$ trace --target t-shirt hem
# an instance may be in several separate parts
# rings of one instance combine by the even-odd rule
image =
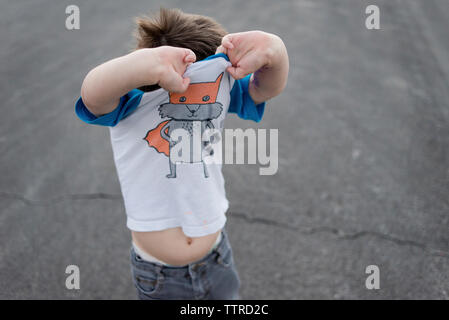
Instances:
[[[178,219],[170,219],[155,221],[146,221],[136,220],[129,217],[127,217],[127,226],[130,230],[140,232],[158,231],[181,226]]]
[[[215,220],[210,223],[197,226],[193,226],[183,225],[181,221],[177,218],[160,220],[156,221],[150,221],[136,220],[127,215],[127,225],[128,229],[138,232],[144,232],[159,231],[171,228],[181,227],[185,235],[191,237],[199,237],[214,233],[221,229],[225,226],[227,220],[226,215],[229,205],[227,199],[223,205],[222,212]]]
[[[185,235],[191,237],[199,237],[214,233],[223,228],[226,222],[226,216],[223,214],[222,216],[213,222],[212,223],[199,226],[182,226],[182,229]]]

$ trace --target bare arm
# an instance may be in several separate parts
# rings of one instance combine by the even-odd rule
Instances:
[[[281,93],[286,86],[289,68],[288,54],[285,46],[283,42],[278,36],[260,31],[249,31],[247,32],[229,34],[223,37],[221,46],[217,50],[217,52],[222,52],[227,54],[230,59],[232,66],[228,68],[228,72],[236,79],[240,79],[249,74],[253,73],[249,87],[250,94],[255,103],[260,103],[269,99]]]
[[[195,61],[196,57],[191,50],[164,46],[159,48],[137,50],[129,54],[106,62],[94,68],[88,73],[83,82],[81,90],[81,96],[83,101],[86,106],[93,114],[97,116],[108,113],[114,110],[117,106],[121,97],[131,90],[146,85],[158,84],[166,90],[174,92],[182,92],[186,90],[190,81],[188,78],[184,79],[182,75],[185,71],[187,66]]]

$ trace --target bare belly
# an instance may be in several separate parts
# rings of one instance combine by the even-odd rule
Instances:
[[[215,233],[200,237],[187,237],[179,227],[159,231],[145,232],[140,232],[132,231],[132,237],[135,244],[145,252],[162,261],[168,264],[178,266],[185,265],[198,260],[205,256],[209,252],[217,238],[221,230]]]

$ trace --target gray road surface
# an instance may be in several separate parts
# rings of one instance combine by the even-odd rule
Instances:
[[[263,121],[258,125],[229,116],[227,127],[279,128],[279,172],[274,176],[258,176],[258,166],[227,166],[224,170],[230,203],[227,226],[242,281],[242,297],[252,299],[414,299],[449,299],[449,86],[449,2],[445,0],[377,0],[381,10],[381,30],[371,32],[365,28],[365,7],[371,2],[356,0],[294,0],[277,2],[248,0],[207,2],[188,1],[163,1],[165,7],[182,7],[185,11],[213,16],[232,32],[259,29],[278,34],[283,38],[289,50],[291,65],[288,87],[282,95],[270,101]],[[76,119],[73,108],[83,78],[90,68],[110,58],[125,54],[132,48],[133,17],[160,6],[154,1],[59,1],[37,0],[2,2],[0,13],[0,93],[2,98],[0,126],[0,298],[135,299],[135,293],[130,278],[128,256],[130,236],[125,226],[125,215],[112,157],[108,129],[85,125]],[[76,3],[81,8],[81,30],[65,30],[65,6]],[[81,290],[71,292],[65,288],[65,267],[72,264],[79,265],[81,272]],[[379,266],[381,273],[381,289],[372,291],[365,289],[365,267],[373,264]]]

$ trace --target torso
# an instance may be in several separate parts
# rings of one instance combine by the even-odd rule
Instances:
[[[166,263],[172,265],[185,265],[195,261],[199,260],[209,252],[221,231],[221,229],[215,233],[200,237],[191,238],[186,236],[180,227],[176,227],[160,231],[144,232],[140,232],[132,231],[132,237],[135,244],[145,252]]]

